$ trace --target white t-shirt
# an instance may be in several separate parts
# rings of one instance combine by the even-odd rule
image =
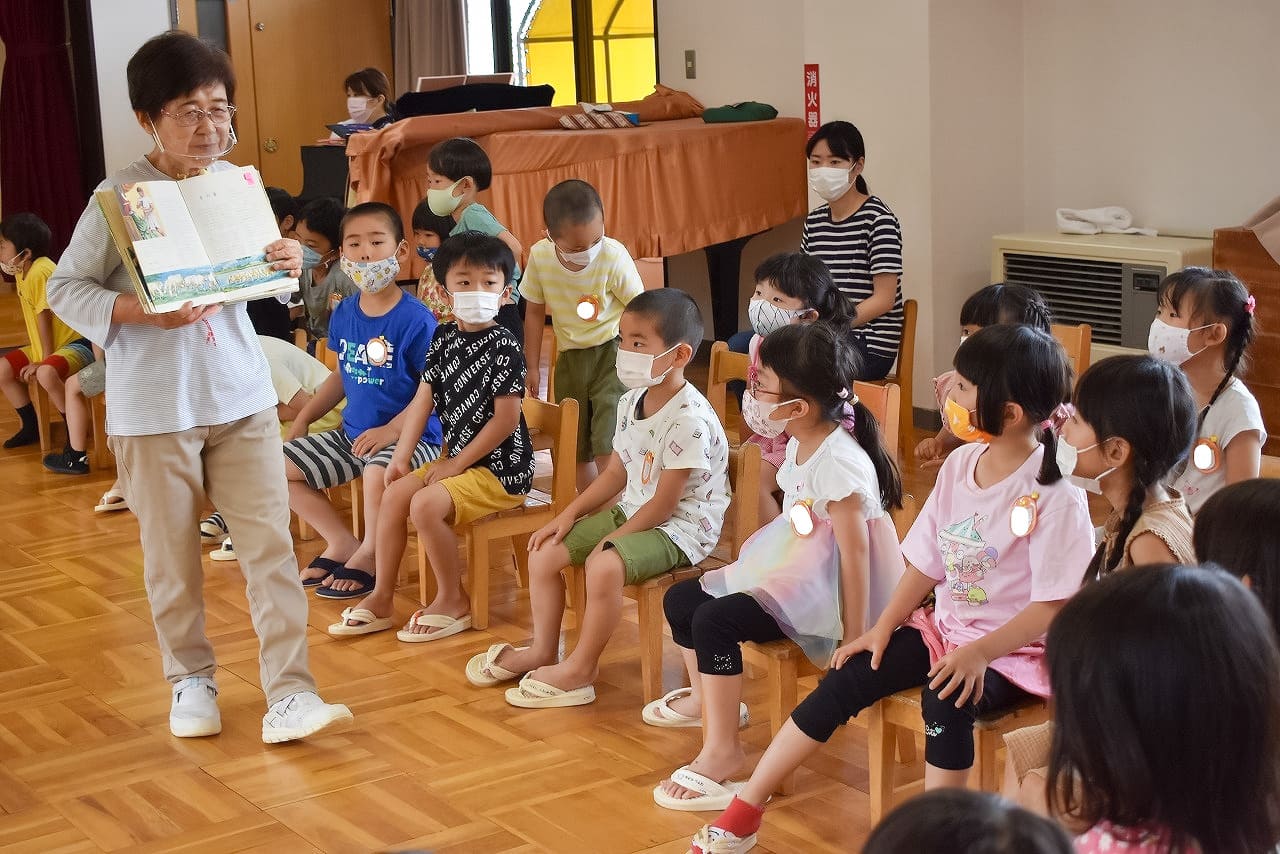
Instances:
[[[629,390],[620,397],[613,447],[626,468],[628,484],[618,505],[629,518],[655,495],[662,470],[693,469],[683,493],[669,520],[656,528],[667,534],[693,565],[709,556],[719,540],[730,496],[727,474],[729,447],[724,431],[713,409],[700,392],[688,381],[657,413],[645,419],[639,405],[647,389]]]
[[[1196,439],[1215,437],[1221,454],[1235,437],[1243,432],[1256,431],[1265,444],[1267,435],[1258,403],[1240,379],[1234,377],[1207,412]],[[1210,496],[1226,485],[1226,471],[1222,461],[1214,472],[1203,473],[1187,461],[1180,469],[1174,469],[1171,485],[1183,495],[1190,513],[1195,514]]]
[[[302,349],[281,339],[268,336],[257,336],[267,360],[273,385],[279,402],[287,405],[300,390],[312,396],[330,375],[329,369],[321,362]],[[310,425],[309,432],[314,433],[341,427],[341,418],[344,401]]]
[[[867,453],[847,430],[837,426],[823,441],[817,450],[802,464],[796,462],[798,443],[793,437],[786,446],[786,458],[778,472],[777,483],[784,493],[783,509],[788,510],[799,499],[813,500],[812,510],[820,519],[830,519],[826,505],[856,493],[860,500],[862,514],[867,522],[885,515],[881,502],[875,468]]]

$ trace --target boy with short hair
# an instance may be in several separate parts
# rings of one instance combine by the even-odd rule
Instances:
[[[597,471],[603,472],[611,455],[618,400],[624,389],[615,372],[619,320],[626,305],[645,289],[635,264],[623,244],[605,235],[603,204],[595,188],[583,180],[567,180],[550,189],[543,204],[547,236],[532,247],[523,284],[526,304],[524,341],[528,392],[535,397],[540,394],[540,361],[546,314],[549,308],[559,353],[555,371],[555,402],[571,397],[579,402],[578,461],[578,489],[584,490]]]
[[[518,304],[521,298],[518,282],[521,278],[520,257],[524,251],[518,239],[483,205],[476,201],[477,193],[489,189],[492,179],[492,165],[486,153],[475,141],[468,138],[452,138],[439,143],[429,151],[427,172],[428,188],[426,200],[430,210],[437,215],[451,217],[455,223],[449,236],[458,235],[467,231],[476,231],[499,238],[510,248],[515,262],[511,291],[498,313],[497,322],[511,331],[518,341],[523,341],[524,329]]]
[[[0,389],[16,410],[21,422],[19,431],[2,443],[7,450],[39,442],[39,435],[35,409],[26,386],[30,379],[36,378],[60,412],[66,412],[64,381],[94,360],[90,342],[52,313],[47,299],[46,284],[57,266],[48,256],[52,240],[49,226],[33,213],[16,213],[0,222],[0,270],[14,277],[29,341],[27,346],[6,353],[0,360]],[[83,463],[87,473],[87,460],[84,447],[76,449],[69,446],[63,454],[73,461]]]
[[[449,236],[455,225],[451,217],[432,214],[428,200],[424,199],[415,207],[412,217],[412,230],[418,256],[426,263],[420,276],[416,296],[429,307],[440,323],[450,322],[452,318],[450,305],[435,275],[432,262],[438,249]]]
[[[377,532],[376,590],[355,608],[348,608],[328,632],[335,635],[365,634],[391,627],[396,580],[406,541],[405,516],[411,516],[437,581],[435,598],[414,613],[398,637],[404,642],[427,642],[447,637],[471,627],[470,602],[462,585],[455,526],[523,505],[533,481],[533,450],[520,405],[524,389],[524,366],[520,346],[511,332],[495,322],[500,304],[509,291],[514,260],[508,247],[500,240],[472,231],[445,240],[432,262],[454,312],[454,322],[440,326],[429,349],[418,390],[404,417],[401,442],[386,469],[387,486]],[[431,411],[438,411],[450,455],[411,471],[407,442],[420,432]]]
[[[467,663],[468,680],[486,686],[528,674],[505,694],[508,704],[529,708],[572,706],[593,702],[600,655],[620,621],[623,587],[705,559],[718,541],[729,501],[727,439],[710,404],[683,375],[701,341],[704,327],[695,301],[681,290],[665,289],[646,292],[633,299],[620,319],[622,342],[616,372],[629,390],[620,398],[613,454],[601,475],[558,516],[530,538],[530,602],[534,624],[532,643],[525,650],[497,643]],[[587,598],[578,643],[563,662],[556,663],[564,605],[563,569],[571,564],[585,566]]]
[[[328,338],[331,313],[338,302],[360,291],[340,265],[342,224],[347,211],[338,198],[320,197],[311,200],[298,212],[295,230],[297,238],[304,248],[304,268],[299,280],[299,291],[305,311],[305,327],[311,339]],[[308,267],[305,261],[306,249],[320,257],[314,266]]]
[[[355,598],[372,590],[377,521],[385,484],[384,473],[400,437],[405,411],[417,388],[419,371],[438,324],[423,303],[405,294],[395,284],[401,263],[409,258],[400,215],[386,204],[370,202],[353,207],[341,221],[341,269],[361,289],[357,298],[341,301],[329,322],[328,348],[337,353],[339,367],[318,389],[296,417],[284,448],[291,507],[326,540],[326,550],[300,572],[304,587],[320,586],[316,594],[326,598]],[[363,475],[365,534],[363,542],[356,539],[321,490],[346,483]],[[439,420],[427,419],[410,452],[415,468],[438,456],[441,440]],[[308,427],[346,397],[342,429],[307,436]]]

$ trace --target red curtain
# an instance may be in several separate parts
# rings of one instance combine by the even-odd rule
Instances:
[[[50,0],[3,0],[0,4],[0,39],[4,42],[6,54],[0,97],[0,202],[5,216],[22,211],[33,211],[48,223],[53,233],[55,259],[66,245],[85,203],[81,188],[73,87],[63,3]]]

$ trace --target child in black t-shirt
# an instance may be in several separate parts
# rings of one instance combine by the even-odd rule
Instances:
[[[403,414],[402,437],[417,438],[434,408],[442,422],[448,455],[410,473],[410,454],[397,451],[386,468],[386,483],[376,533],[376,583],[373,592],[328,629],[333,636],[364,634],[392,627],[394,589],[407,538],[405,517],[411,517],[437,580],[437,596],[414,614],[398,636],[404,642],[428,642],[471,628],[469,599],[462,586],[455,526],[522,505],[532,485],[534,463],[532,446],[521,408],[526,373],[521,346],[512,333],[494,321],[501,303],[508,297],[515,263],[511,251],[501,240],[476,232],[466,232],[443,242],[432,263],[452,310],[454,322],[441,324],[428,351],[420,388]],[[415,441],[400,444],[411,452]]]

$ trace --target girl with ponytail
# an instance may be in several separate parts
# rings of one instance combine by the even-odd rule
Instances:
[[[767,335],[759,349],[760,368],[745,397],[744,417],[759,434],[773,436],[785,428],[791,435],[777,480],[784,493],[784,512],[747,540],[736,563],[672,586],[663,603],[675,642],[680,646],[693,688],[675,691],[645,707],[642,719],[654,726],[705,726],[702,752],[653,790],[657,804],[675,810],[719,810],[729,805],[739,785],[728,781],[746,761],[738,731],[747,716],[741,701],[742,659],[739,644],[791,638],[822,668],[828,665],[837,646],[854,640],[878,617],[905,568],[888,510],[901,505],[902,489],[897,468],[882,444],[879,424],[851,390],[859,372],[858,359],[844,332],[824,323],[785,326]]]
[[[1256,336],[1255,299],[1235,275],[1226,271],[1191,266],[1168,276],[1160,285],[1158,311],[1149,331],[1149,351],[1157,358],[1182,369],[1194,392],[1199,413],[1196,441],[1184,467],[1173,475],[1173,485],[1183,496],[1193,515],[1218,488],[1258,476],[1266,433],[1258,403],[1238,376],[1245,368],[1248,347]]]

